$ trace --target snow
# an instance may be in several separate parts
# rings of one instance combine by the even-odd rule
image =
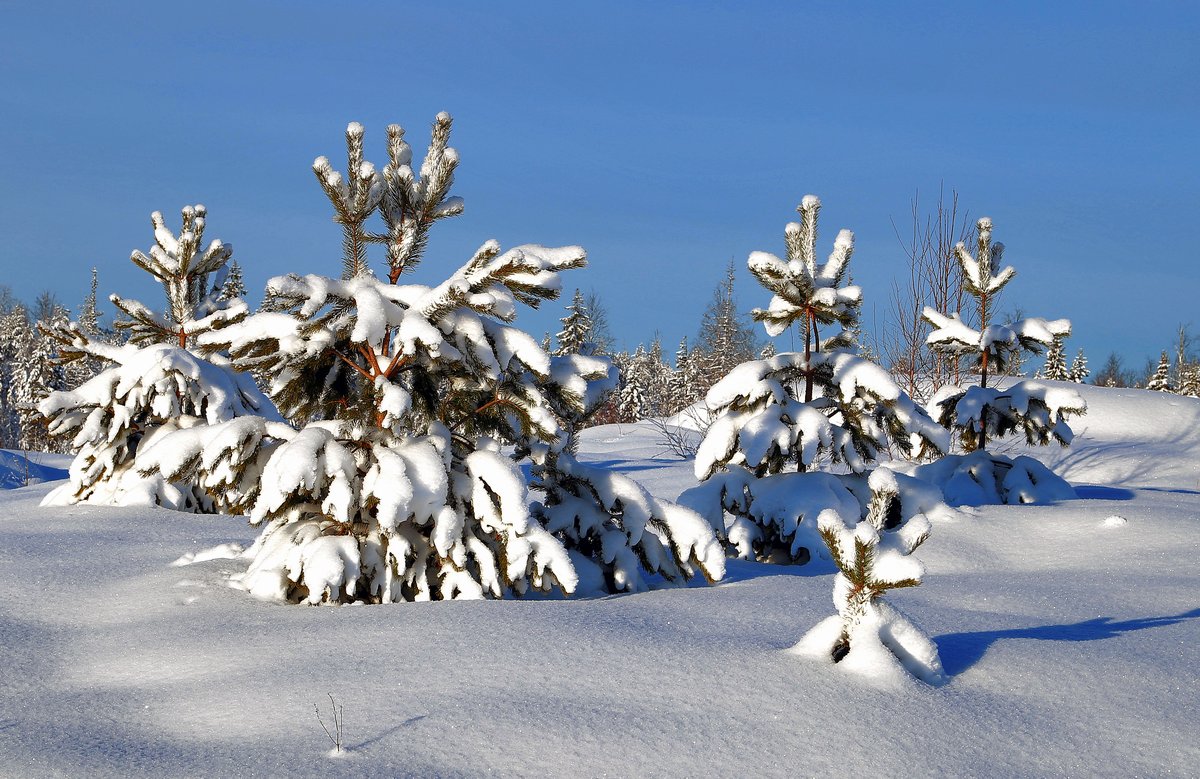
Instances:
[[[829,566],[776,566],[729,559],[725,583],[601,598],[415,603],[361,607],[297,607],[264,602],[226,585],[248,565],[228,543],[250,546],[257,532],[237,518],[189,515],[149,507],[38,506],[50,484],[0,491],[0,697],[0,776],[168,776],[189,775],[390,776],[531,775],[755,775],[1133,776],[1191,775],[1200,763],[1200,617],[1194,565],[1200,549],[1200,401],[1160,393],[1077,387],[1090,408],[1071,447],[1032,450],[1071,481],[1080,497],[1051,505],[986,506],[935,520],[933,536],[916,552],[927,572],[923,585],[887,594],[886,602],[935,641],[946,682],[937,686],[891,674],[874,680],[787,651],[833,612]],[[581,459],[635,476],[656,498],[670,500],[695,483],[691,462],[664,456],[653,426],[643,424],[593,428],[582,433]],[[335,759],[313,711],[318,703],[330,725],[328,692],[344,710],[345,752]],[[875,632],[899,646],[919,647],[895,629]],[[66,465],[36,454],[36,463]]]

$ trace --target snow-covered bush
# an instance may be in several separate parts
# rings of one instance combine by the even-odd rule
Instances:
[[[943,508],[934,488],[883,467],[874,470],[867,479],[871,499],[865,519],[849,524],[834,510],[821,511],[817,519],[818,531],[825,542],[838,569],[835,579],[833,599],[839,613],[818,623],[791,649],[796,654],[838,664],[844,669],[885,682],[893,682],[910,674],[930,684],[942,684],[945,679],[936,644],[881,597],[889,590],[918,586],[925,571],[919,561],[909,555],[928,538],[932,527],[925,512]]]
[[[152,214],[155,242],[148,255],[135,249],[130,259],[164,285],[168,307],[160,313],[138,301],[114,296],[110,299],[129,319],[115,323],[130,332],[128,343],[118,346],[98,337],[96,328],[71,321],[44,328],[58,343],[58,357],[65,362],[95,360],[108,367],[75,389],[50,393],[37,408],[48,421],[51,435],[69,437],[76,456],[70,468],[70,480],[44,498],[45,505],[81,502],[163,505],[182,510],[223,510],[243,502],[234,483],[219,491],[206,491],[188,483],[176,483],[143,473],[135,460],[168,432],[250,416],[275,417],[274,408],[248,375],[235,372],[225,357],[198,341],[205,335],[243,319],[248,310],[240,298],[222,299],[218,295],[233,248],[216,239],[204,248],[205,208],[201,205],[184,207],[181,232],[172,234],[159,211]]]
[[[788,352],[740,364],[710,390],[705,401],[716,417],[698,450],[694,471],[703,484],[686,492],[680,500],[714,521],[724,510],[734,517],[727,536],[737,556],[804,563],[820,545],[815,525],[823,503],[852,523],[859,515],[835,478],[808,472],[823,459],[861,474],[887,450],[898,455],[946,450],[950,436],[901,390],[889,373],[855,352],[849,332],[857,322],[862,292],[856,287],[843,285],[853,247],[853,234],[842,230],[826,263],[816,262],[815,247],[819,200],[810,194],[798,207],[802,220],[786,227],[787,260],[765,252],[753,252],[748,260],[751,272],[773,295],[769,307],[752,312],[773,337],[795,323],[803,329],[804,353]],[[757,505],[767,495],[786,495],[793,505],[767,509]],[[790,467],[800,474],[784,474]]]
[[[610,371],[606,360],[578,355],[550,356],[531,336],[511,325],[519,302],[533,306],[560,294],[560,272],[586,264],[582,248],[527,245],[505,251],[489,240],[465,264],[436,286],[399,282],[421,259],[433,223],[463,212],[462,200],[449,194],[459,155],[448,145],[451,117],[439,113],[425,158],[417,170],[400,126],[388,127],[388,164],[380,171],[363,157],[363,126],[353,122],[347,129],[348,171],[342,175],[322,156],[312,166],[343,230],[343,278],[289,275],[269,280],[264,311],[200,337],[208,348],[229,352],[234,365],[264,378],[270,396],[292,424],[234,419],[203,429],[181,430],[155,444],[144,456],[164,477],[219,489],[230,480],[255,479],[243,507],[262,530],[240,584],[260,597],[313,603],[496,597],[555,587],[571,594],[579,584],[578,564],[619,592],[645,586],[640,568],[679,581],[698,569],[717,579],[722,569],[710,560],[716,539],[700,517],[654,499],[628,480],[579,466],[564,450],[563,420],[584,415]],[[530,456],[544,499],[531,509],[529,487],[517,461]],[[368,266],[367,249],[377,244],[386,250],[386,278],[377,278]],[[375,216],[382,221],[382,231],[367,228]]]
[[[974,356],[981,380],[978,386],[944,388],[930,401],[929,408],[941,424],[952,430],[966,453],[984,450],[988,441],[1021,432],[1029,445],[1046,445],[1052,440],[1066,447],[1073,436],[1067,418],[1086,412],[1086,404],[1077,392],[1067,387],[1032,381],[1019,381],[1000,387],[988,387],[989,374],[1006,371],[1022,352],[1038,353],[1070,334],[1070,321],[1026,318],[1003,325],[991,325],[991,306],[995,298],[1016,273],[1010,265],[994,273],[1004,249],[1002,244],[992,242],[992,221],[985,217],[977,222],[978,238],[976,257],[970,254],[963,243],[956,245],[956,254],[963,274],[965,290],[977,300],[980,328],[973,328],[965,324],[957,312],[948,316],[926,306],[923,316],[934,328],[926,340],[933,350],[952,356]],[[979,473],[983,458],[972,458],[969,464],[955,455],[954,460],[941,466],[948,473],[972,472],[982,482],[999,484],[1010,475],[1012,464],[1007,458],[993,458],[992,476]],[[995,491],[1001,498],[1020,496],[1023,503],[1052,499],[1049,495],[1062,495],[1070,487],[1047,471],[1042,476],[1040,490]]]

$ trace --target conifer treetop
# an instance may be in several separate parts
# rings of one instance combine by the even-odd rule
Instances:
[[[854,285],[842,286],[854,245],[853,233],[847,229],[839,231],[833,250],[824,264],[817,264],[815,256],[815,247],[820,200],[815,195],[806,195],[797,209],[801,215],[801,221],[789,223],[785,229],[787,261],[768,252],[756,251],[749,256],[749,268],[761,284],[774,294],[767,309],[753,309],[752,316],[757,321],[762,321],[769,336],[778,336],[794,322],[806,318],[825,324],[837,323],[843,327],[851,326],[857,315],[857,308],[861,300],[861,289]]]
[[[129,330],[131,342],[137,344],[175,342],[186,349],[192,336],[243,318],[248,311],[241,300],[222,301],[212,291],[211,276],[222,272],[232,255],[233,247],[215,238],[202,250],[207,211],[202,204],[182,208],[182,225],[178,235],[168,228],[160,211],[151,214],[155,243],[147,252],[133,250],[131,261],[160,281],[166,294],[167,309],[162,315],[140,302],[114,295],[109,298],[130,319],[117,325]]]
[[[974,296],[984,295],[991,296],[999,293],[1015,275],[1015,270],[1010,266],[1005,267],[997,273],[993,272],[995,266],[999,264],[1004,248],[1002,243],[992,243],[993,222],[990,217],[981,217],[977,222],[978,233],[976,255],[972,257],[963,242],[958,242],[955,247],[955,253],[963,272],[965,289]]]

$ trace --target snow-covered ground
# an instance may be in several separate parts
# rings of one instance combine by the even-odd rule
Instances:
[[[1072,450],[1040,452],[1078,487],[1081,498],[1049,507],[988,507],[937,527],[918,555],[929,569],[925,584],[889,598],[937,640],[950,683],[937,689],[915,682],[893,691],[783,651],[833,609],[827,566],[777,567],[732,561],[725,584],[588,600],[411,604],[363,607],[300,607],[258,602],[222,583],[246,563],[226,557],[173,567],[179,557],[255,535],[237,519],[138,509],[37,507],[47,484],[0,491],[0,774],[7,776],[347,775],[352,776],[569,775],[1196,776],[1200,769],[1200,401],[1149,392],[1083,388],[1090,410]],[[609,463],[668,499],[692,484],[691,465],[663,451],[650,425],[596,428],[584,434],[584,459]],[[334,758],[313,707],[332,729],[329,694],[343,707],[346,754]],[[0,475],[24,465],[6,454]]]

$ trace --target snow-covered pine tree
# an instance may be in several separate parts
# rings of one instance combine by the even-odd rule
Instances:
[[[602,468],[582,465],[562,443],[534,443],[528,448],[532,461],[533,487],[544,495],[531,509],[542,525],[567,547],[585,591],[634,592],[647,589],[647,574],[660,575],[669,582],[682,583],[700,571],[710,583],[724,577],[724,552],[713,527],[694,511],[654,497],[634,480]],[[586,378],[586,385],[577,378],[573,387],[552,384],[555,412],[571,429],[594,414],[596,406],[609,395],[613,384],[606,359],[570,355],[554,359],[573,362],[572,372],[557,372]],[[583,397],[583,404],[563,403],[555,399]]]
[[[1069,373],[1069,380],[1075,383],[1085,383],[1090,375],[1090,371],[1087,364],[1087,359],[1082,348],[1077,353],[1076,357],[1072,360]]]
[[[835,578],[833,599],[839,613],[824,620],[809,631],[790,651],[796,654],[838,664],[844,669],[893,684],[908,673],[934,686],[946,682],[936,644],[896,610],[880,598],[890,590],[918,586],[925,572],[921,563],[908,555],[928,539],[932,527],[921,501],[913,499],[914,480],[881,467],[873,471],[867,480],[871,496],[865,517],[856,524],[847,525],[835,510],[824,510],[818,516],[819,533],[829,549],[838,572]],[[941,502],[934,489],[925,486],[928,509],[937,508]]]
[[[804,563],[822,544],[815,525],[820,511],[833,506],[851,523],[859,516],[859,505],[836,476],[808,471],[823,457],[861,474],[887,449],[907,456],[914,448],[941,453],[948,447],[949,435],[903,392],[887,372],[846,347],[845,331],[857,318],[861,296],[859,288],[842,286],[853,247],[853,234],[842,230],[826,263],[818,262],[815,255],[818,199],[810,194],[800,205],[801,222],[786,226],[787,260],[765,252],[753,252],[748,260],[752,273],[774,295],[768,308],[752,312],[773,337],[797,322],[806,329],[805,353],[785,352],[769,359],[748,361],[735,368],[709,391],[705,401],[716,417],[700,446],[695,463],[696,477],[704,482],[681,495],[681,502],[698,510],[716,526],[723,525],[726,511],[734,517],[727,536],[739,557]],[[788,468],[802,473],[785,475]]]
[[[221,274],[233,248],[217,240],[203,246],[206,210],[200,205],[183,207],[180,233],[171,232],[159,211],[151,215],[155,244],[147,253],[135,249],[130,260],[163,284],[167,306],[161,314],[141,302],[113,295],[109,299],[129,318],[116,324],[129,332],[128,342],[119,346],[89,330],[86,323],[57,322],[43,330],[57,341],[58,362],[69,365],[73,361],[92,358],[110,366],[80,386],[51,394],[37,406],[53,435],[69,437],[77,455],[71,465],[69,482],[50,493],[43,502],[48,505],[82,502],[161,505],[183,510],[228,510],[245,500],[234,484],[219,492],[142,473],[135,460],[158,439],[172,432],[248,416],[276,416],[273,408],[248,375],[234,372],[224,356],[198,342],[199,337],[245,318],[248,309],[242,300],[221,301],[211,292],[210,277]]]
[[[1174,390],[1170,379],[1171,367],[1171,362],[1166,351],[1161,352],[1160,360],[1154,373],[1147,379],[1146,390],[1166,392],[1173,392]]]
[[[589,349],[587,339],[592,327],[591,319],[587,311],[583,296],[580,290],[576,288],[571,304],[567,309],[567,316],[561,319],[562,328],[555,336],[558,346],[554,353],[559,356],[569,354],[593,354],[595,349]]]
[[[1053,440],[1068,446],[1073,435],[1066,419],[1086,411],[1086,404],[1076,391],[1032,381],[1011,382],[1004,386],[988,386],[989,375],[1003,375],[1022,351],[1038,354],[1058,337],[1070,335],[1070,321],[1023,318],[1004,325],[992,325],[991,307],[996,297],[1016,274],[1011,265],[997,269],[1004,245],[992,242],[992,219],[984,217],[977,221],[977,250],[973,257],[961,241],[956,247],[966,292],[977,300],[979,330],[966,325],[957,311],[949,316],[925,306],[922,317],[934,327],[926,339],[933,350],[951,357],[973,357],[980,376],[980,385],[967,387],[948,386],[937,392],[928,405],[942,425],[953,431],[968,456],[960,458],[949,457],[920,469],[925,477],[938,480],[951,503],[968,503],[997,495],[1002,503],[1054,500],[1072,493],[1068,485],[1031,457],[1012,459],[984,452],[987,441],[1021,431],[1030,445],[1044,445]],[[951,488],[947,479],[970,484],[970,489]]]
[[[598,569],[651,551],[649,536],[621,515],[629,485],[610,479],[616,500],[607,500],[597,478],[572,501],[555,502],[552,486],[543,505],[598,505],[607,517],[601,544],[593,543],[594,515],[574,526],[555,509],[553,531],[543,527],[531,512],[527,484],[515,459],[501,453],[506,445],[557,473],[572,473],[558,420],[583,412],[608,370],[608,362],[575,354],[551,358],[532,337],[512,325],[518,302],[533,306],[559,295],[561,272],[586,264],[580,247],[548,248],[529,244],[504,252],[491,240],[439,286],[399,282],[422,258],[432,224],[462,212],[462,200],[449,194],[459,155],[448,143],[452,119],[439,113],[423,163],[415,170],[402,127],[388,127],[388,163],[381,172],[364,159],[362,125],[347,126],[347,174],[319,157],[312,167],[343,231],[343,278],[289,275],[270,279],[263,312],[200,338],[206,347],[228,350],[236,366],[271,377],[269,392],[294,426],[247,418],[175,432],[138,457],[170,480],[185,479],[209,490],[253,478],[244,503],[253,524],[264,527],[241,585],[258,596],[310,603],[496,597],[556,586],[569,593],[577,590],[578,574],[570,553],[594,557]],[[685,564],[706,557],[716,541],[693,532],[704,520],[679,508],[692,534],[676,538],[661,511],[646,515],[657,539]],[[386,279],[372,275],[366,251],[376,244],[385,248]],[[627,572],[611,577],[615,587],[634,584]],[[367,227],[374,216],[382,221],[382,231]],[[646,570],[673,573],[646,561]]]
[[[1065,359],[1064,344],[1065,338],[1061,335],[1055,335],[1047,352],[1044,367],[1041,372],[1041,377],[1049,380],[1060,381],[1069,381],[1070,375]]]

